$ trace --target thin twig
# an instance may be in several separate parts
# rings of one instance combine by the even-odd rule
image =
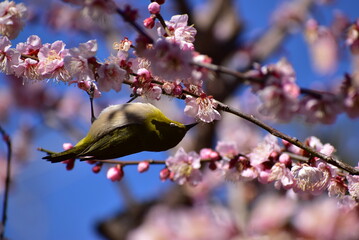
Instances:
[[[5,188],[3,205],[2,220],[2,225],[0,231],[1,231],[0,235],[0,239],[3,240],[5,236],[5,227],[7,219],[7,212],[8,204],[9,192],[11,177],[11,161],[12,153],[11,140],[9,136],[1,126],[0,127],[0,132],[6,144],[8,149],[7,156],[7,166],[6,171]]]

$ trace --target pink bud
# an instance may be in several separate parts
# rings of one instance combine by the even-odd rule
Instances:
[[[66,150],[73,148],[73,145],[70,143],[63,143],[63,149]]]
[[[180,85],[176,85],[173,91],[173,94],[176,95],[181,95],[182,93],[182,87]]]
[[[200,151],[201,160],[202,159],[210,159],[214,161],[219,160],[220,158],[219,153],[209,148],[205,148]]]
[[[119,181],[123,178],[124,174],[123,170],[121,165],[117,165],[116,167],[112,167],[108,169],[107,174],[107,178],[111,180],[112,181]]]
[[[99,173],[101,170],[103,164],[101,163],[99,163],[95,165],[92,169],[93,172],[95,173]]]
[[[144,27],[148,29],[152,29],[155,25],[155,19],[153,17],[149,17],[147,18],[143,21]]]
[[[148,5],[148,9],[151,14],[156,14],[160,13],[160,8],[161,8],[159,3],[155,2],[153,2]]]
[[[142,173],[148,170],[150,165],[148,161],[141,161],[138,165],[138,170],[141,174]]]
[[[286,165],[287,166],[289,166],[291,163],[291,158],[288,154],[284,153],[280,155],[279,158],[279,162],[280,162]]]
[[[170,174],[170,171],[167,167],[163,169],[160,171],[160,179],[163,181],[167,180],[169,178]]]
[[[144,68],[140,68],[139,70],[138,68],[137,74],[141,76],[142,77],[143,77],[147,80],[149,80],[151,78],[151,74],[148,70]]]
[[[75,160],[76,159],[68,159],[70,160],[66,160],[62,162],[66,164],[66,169],[68,170],[72,170],[74,168]]]

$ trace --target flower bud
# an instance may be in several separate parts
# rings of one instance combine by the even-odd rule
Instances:
[[[107,172],[107,178],[111,180],[112,181],[119,181],[123,178],[124,174],[123,169],[121,165],[117,165],[117,166],[109,168]]]
[[[156,14],[160,13],[160,8],[161,8],[159,3],[155,2],[153,2],[148,5],[148,9],[151,14]]]
[[[150,165],[148,161],[141,161],[138,165],[138,170],[141,174],[142,173],[148,170]]]

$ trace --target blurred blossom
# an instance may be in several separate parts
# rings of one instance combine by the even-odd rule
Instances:
[[[182,208],[174,209],[164,206],[157,206],[152,208],[146,217],[142,225],[130,232],[128,239],[131,240],[156,240],[160,239],[187,240],[205,240],[234,239],[239,234],[233,218],[228,210],[219,206],[188,208]]]
[[[219,141],[217,142],[216,151],[223,157],[225,157],[230,159],[235,157],[239,154],[237,145],[235,142],[231,141],[232,142],[224,141]]]
[[[353,54],[359,54],[359,19],[357,19],[355,23],[352,24],[349,28],[347,32],[347,37],[346,42],[347,44],[350,48]]]
[[[13,1],[10,1],[6,0],[0,3],[0,34],[4,36],[6,36],[10,39],[13,39],[17,37],[19,33],[22,29],[25,23],[25,19],[27,14],[27,10],[26,6],[22,3],[17,4]]]
[[[272,14],[272,22],[277,25],[285,28],[291,31],[297,30],[297,29],[304,21],[307,15],[307,11],[306,7],[300,6],[303,4],[300,2],[296,2],[291,1],[293,2],[283,2]]]
[[[341,198],[342,197],[346,194],[347,190],[347,186],[344,182],[344,181],[343,177],[341,177],[337,176],[336,178],[332,178],[330,181],[328,188],[328,195],[331,197],[337,197]]]
[[[179,148],[175,155],[170,157],[166,160],[166,164],[171,173],[173,173],[173,180],[179,184],[182,185],[187,182],[193,185],[197,185],[202,179],[202,175],[200,169],[201,165],[200,160],[200,156],[194,152],[186,153],[183,148]]]
[[[336,200],[329,198],[316,199],[312,204],[307,204],[303,207],[299,208],[299,214],[296,215],[293,222],[295,227],[298,231],[299,236],[305,237],[305,239],[328,239],[355,240],[359,235],[359,217],[357,211],[342,211],[337,205]]]
[[[296,205],[292,199],[275,195],[271,195],[267,194],[261,196],[255,203],[254,208],[251,212],[249,217],[248,228],[250,235],[262,235],[269,234],[274,231],[277,231],[284,228],[288,223],[294,212]]]
[[[359,116],[359,85],[356,81],[355,76],[354,77],[350,76],[347,74],[345,76],[341,86],[341,94],[344,99],[343,100],[344,110],[350,118],[355,118]]]
[[[309,45],[312,60],[314,65],[314,69],[318,71],[318,73],[324,74],[328,74],[333,73],[336,69],[338,62],[338,45],[334,35],[330,29],[324,26],[318,26],[317,22],[313,19],[309,19],[306,24],[306,39]]]
[[[260,83],[254,82],[252,84],[252,92],[258,95],[261,101],[261,104],[259,108],[260,113],[274,118],[280,121],[290,121],[299,108],[299,102],[298,98],[300,93],[300,89],[296,83],[296,76],[293,68],[287,60],[283,59],[277,63],[268,65],[252,71],[252,75],[255,77],[260,77],[264,80]]]
[[[189,116],[198,118],[202,121],[207,123],[211,122],[215,120],[220,120],[221,116],[219,112],[215,109],[217,105],[216,101],[212,97],[203,95],[197,98],[187,95],[186,98],[186,106],[184,110],[185,114]]]
[[[326,93],[322,92],[320,97],[314,97],[307,95],[302,98],[300,102],[300,108],[299,112],[302,113],[308,123],[316,123],[318,122],[324,124],[331,124],[336,121],[337,117],[343,110],[343,106],[338,96],[330,93]]]

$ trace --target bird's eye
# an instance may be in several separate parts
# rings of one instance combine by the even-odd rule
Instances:
[[[177,124],[173,123],[170,123],[170,126],[173,127],[178,127]]]

